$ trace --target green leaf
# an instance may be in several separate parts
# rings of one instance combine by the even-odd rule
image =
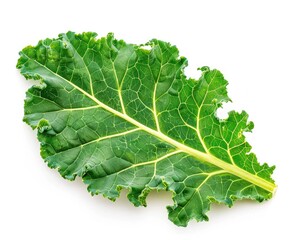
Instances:
[[[223,203],[231,207],[234,200],[247,198],[261,201],[271,198],[276,186],[271,177],[274,167],[270,167],[266,164],[260,165],[247,142],[243,133],[253,130],[253,123],[248,121],[247,112],[230,112],[227,119],[221,120],[216,116],[216,110],[229,100],[226,88],[227,82],[218,70],[211,70],[207,67],[201,68],[202,76],[197,80],[188,78],[183,74],[188,61],[183,57],[179,57],[178,49],[168,43],[154,39],[144,45],[127,44],[122,40],[116,40],[112,34],[96,40],[96,33],[76,34],[69,32],[61,35],[56,39],[47,39],[39,42],[36,47],[28,46],[21,51],[17,67],[27,79],[36,79],[39,84],[30,88],[27,92],[24,121],[34,129],[38,128],[38,138],[41,144],[41,155],[51,168],[56,168],[65,179],[74,180],[76,176],[81,177],[92,195],[100,194],[114,201],[118,197],[122,188],[129,189],[128,199],[136,206],[146,205],[146,196],[152,189],[172,191],[174,206],[168,206],[169,219],[179,226],[186,226],[190,219],[208,220],[207,213],[212,202]]]

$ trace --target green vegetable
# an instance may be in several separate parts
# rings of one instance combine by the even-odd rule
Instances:
[[[190,219],[208,220],[207,213],[212,202],[224,203],[229,206],[233,206],[233,201],[246,198],[261,201],[271,198],[276,186],[271,177],[274,167],[259,164],[243,134],[252,130],[254,125],[249,120],[246,112],[230,112],[227,119],[221,120],[216,117],[216,110],[225,102],[229,101],[226,88],[227,82],[218,70],[211,70],[207,67],[201,67],[202,75],[199,80],[189,79],[184,75],[184,69],[187,65],[186,58],[180,57],[177,48],[163,41],[153,40],[144,45],[127,44],[122,40],[116,40],[112,33],[97,40],[95,33],[76,34],[69,32],[65,34],[60,34],[58,39],[48,39],[40,41],[36,47],[28,46],[21,51],[17,66],[26,79],[35,79],[39,83],[27,91],[24,121],[34,129],[38,128],[38,138],[41,144],[41,155],[51,168],[56,168],[65,179],[74,180],[77,175],[81,177],[92,195],[100,194],[114,201],[119,195],[122,188],[129,189],[128,199],[136,206],[146,206],[146,196],[152,189],[172,191],[175,206],[168,206],[169,219],[179,226],[186,226]],[[145,45],[150,46],[150,50],[145,49]]]

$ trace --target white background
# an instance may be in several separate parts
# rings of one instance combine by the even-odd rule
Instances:
[[[300,210],[299,197],[300,143],[299,139],[300,45],[300,10],[299,1],[284,0],[220,1],[158,1],[154,0],[142,1],[62,1],[16,1],[10,0],[0,2],[0,67],[1,97],[0,128],[0,239],[6,240],[15,239],[160,239],[246,239],[276,239],[281,238],[300,239],[299,220]],[[177,227],[167,219],[166,205],[172,204],[171,194],[162,192],[149,194],[147,208],[135,208],[127,201],[125,193],[114,203],[100,196],[92,197],[88,194],[83,183],[78,179],[74,182],[69,182],[60,177],[58,173],[45,165],[39,155],[39,145],[34,132],[22,121],[25,92],[29,85],[15,68],[19,50],[28,45],[35,45],[40,39],[56,37],[58,33],[70,30],[80,33],[84,31],[95,31],[101,36],[114,31],[116,38],[132,43],[144,43],[153,38],[169,41],[180,49],[180,54],[189,58],[188,76],[199,76],[195,69],[200,66],[206,65],[221,70],[229,81],[229,94],[234,103],[225,107],[226,111],[222,111],[223,117],[228,109],[246,110],[255,124],[254,132],[247,137],[260,161],[278,166],[273,175],[279,189],[272,200],[261,204],[249,201],[236,202],[233,208],[214,205],[209,213],[210,221],[199,223],[192,221],[187,228]]]

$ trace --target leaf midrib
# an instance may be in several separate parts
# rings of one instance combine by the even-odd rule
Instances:
[[[26,57],[47,70],[57,77],[68,83],[73,87],[92,100],[102,108],[123,119],[127,121],[136,126],[142,130],[149,133],[174,146],[180,150],[194,157],[200,161],[206,162],[216,166],[226,171],[227,172],[245,180],[255,185],[272,193],[273,194],[276,189],[276,185],[258,176],[248,172],[234,165],[229,164],[214,156],[209,153],[204,153],[192,148],[185,145],[167,136],[161,132],[159,132],[148,127],[137,121],[126,114],[120,112],[108,106],[100,101],[95,97],[90,94],[71,82],[56,73],[47,67],[43,65],[34,59],[23,53]]]

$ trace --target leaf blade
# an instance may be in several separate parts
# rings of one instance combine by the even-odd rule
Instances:
[[[260,200],[270,198],[276,186],[270,176],[274,168],[259,165],[254,154],[248,154],[251,148],[243,136],[243,131],[249,131],[253,128],[252,124],[247,122],[248,115],[244,112],[240,114],[231,111],[227,120],[220,121],[214,114],[223,102],[229,100],[226,88],[227,82],[219,71],[202,68],[203,74],[198,81],[184,77],[183,69],[187,64],[185,58],[179,58],[177,48],[161,41],[153,40],[148,43],[151,47],[151,51],[146,51],[138,46],[115,40],[111,34],[105,38],[95,40],[95,34],[87,33],[80,35],[68,33],[60,35],[59,39],[42,41],[35,47],[28,47],[23,50],[17,66],[25,77],[43,81],[44,87],[34,87],[28,92],[25,104],[25,121],[34,128],[38,127],[42,156],[50,167],[57,168],[63,177],[72,180],[77,176],[81,176],[92,194],[102,194],[113,200],[118,196],[121,188],[130,188],[129,199],[136,205],[146,205],[145,199],[150,189],[166,189],[173,192],[175,205],[169,208],[169,218],[177,224],[185,226],[190,219],[207,220],[206,212],[212,200],[231,205],[234,199],[249,198]],[[201,208],[196,204],[202,202]]]

